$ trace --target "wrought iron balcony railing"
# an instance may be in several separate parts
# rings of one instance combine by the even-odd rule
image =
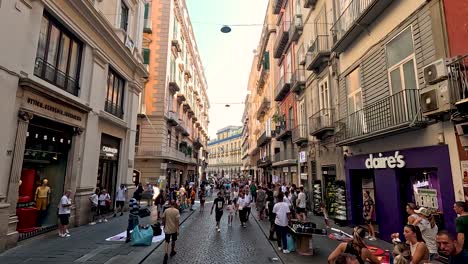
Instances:
[[[44,80],[73,95],[78,96],[79,90],[78,81],[74,78],[61,71],[56,67],[48,63],[41,58],[37,57],[35,63],[34,71],[34,75]]]
[[[346,117],[335,122],[335,140],[338,145],[349,144],[355,142],[364,141],[368,139],[401,130],[419,128],[425,125],[426,121],[421,114],[419,100],[419,89],[405,89],[405,90],[387,97],[350,114]]]
[[[314,136],[320,139],[322,135],[329,131],[333,132],[335,124],[334,123],[334,109],[322,109],[310,116],[309,119],[309,131],[310,135]]]
[[[283,5],[285,0],[272,0],[272,10],[273,14],[279,14]]]
[[[291,92],[293,92],[297,94],[300,94],[304,88],[305,86],[306,80],[305,73],[305,69],[301,68],[300,69],[296,69],[291,78]]]
[[[292,119],[284,121],[283,121],[279,123],[280,124],[276,126],[275,132],[275,136],[276,140],[282,141],[286,139],[291,137],[291,131],[294,125],[294,120]]]
[[[173,111],[169,111],[167,114],[167,121],[170,125],[175,126],[177,126],[179,124],[179,120],[178,113],[177,113]]]
[[[258,139],[257,142],[257,146],[260,147],[264,145],[270,141],[271,139],[271,131],[269,130],[265,130]]]
[[[296,154],[293,154],[289,148],[288,150],[280,152],[281,153],[276,153],[274,156],[274,162],[291,161],[294,163],[296,162],[294,161],[298,159],[297,158]],[[295,150],[294,152],[296,152]]]
[[[284,98],[288,93],[290,89],[290,82],[291,80],[290,75],[292,74],[288,73],[285,73],[285,75],[281,77],[275,88],[275,101],[282,101]]]
[[[280,21],[280,26],[278,30],[276,41],[274,45],[274,58],[278,59],[279,57],[280,59],[288,43],[289,39],[289,28],[285,28],[283,24]]]
[[[111,101],[107,100],[105,102],[104,110],[109,113],[119,118],[122,118],[123,116],[123,107],[120,105],[115,104]]]
[[[302,14],[297,14],[293,16],[293,20],[290,27],[290,41],[293,42],[297,41],[302,34],[303,30],[303,26]]]
[[[314,40],[310,46],[307,54],[306,63],[307,70],[312,70],[316,71],[321,65],[329,60],[330,54],[329,38],[328,35],[318,35]]]
[[[304,124],[300,124],[295,127],[292,132],[292,139],[293,143],[299,144],[300,143],[307,142],[308,140],[307,127],[308,126]]]
[[[456,103],[457,107],[461,106],[463,104],[468,103],[468,54],[463,56],[455,59],[450,63],[448,65],[448,79],[450,84],[449,86],[451,90],[450,94],[454,97],[451,101]]]

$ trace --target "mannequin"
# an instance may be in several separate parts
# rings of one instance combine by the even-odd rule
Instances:
[[[38,226],[40,226],[40,222],[41,220],[44,216],[48,206],[50,202],[50,193],[51,191],[49,186],[48,185],[48,180],[44,178],[40,187],[39,185],[36,189],[35,197],[36,207],[39,211]]]

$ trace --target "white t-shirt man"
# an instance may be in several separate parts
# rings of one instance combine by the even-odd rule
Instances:
[[[100,194],[98,199],[99,201],[99,205],[102,206],[106,206],[106,200],[109,199],[110,199],[110,195],[107,193],[105,194]]]
[[[245,206],[249,208],[251,207],[252,197],[249,193],[247,196],[246,194],[244,198]]]
[[[297,206],[300,208],[306,208],[306,196],[304,192],[300,192],[298,196],[298,202]]]
[[[245,198],[243,198],[239,197],[238,202],[239,210],[243,209],[243,207],[244,209],[246,205]]]
[[[125,194],[127,190],[127,188],[126,187],[122,188],[119,186],[118,188],[117,186],[116,197],[116,201],[124,201],[126,200],[126,196]]]
[[[290,213],[290,210],[288,204],[284,202],[278,202],[280,203],[276,203],[273,208],[273,213],[277,214],[276,215],[275,222],[276,225],[281,226],[283,227],[288,226],[288,213]]]
[[[287,189],[286,185],[282,185],[281,188],[282,193],[284,193],[288,190]]]
[[[65,205],[69,205],[71,204],[71,200],[65,195],[63,195],[60,201],[59,207],[59,211],[58,214],[61,215],[66,214],[70,214],[71,210],[71,207],[69,206],[63,206]]]
[[[430,253],[433,254],[438,252],[437,243],[436,245],[435,237],[437,236],[438,230],[438,226],[436,225],[435,224],[432,228],[430,222],[425,219],[423,219],[418,225],[421,231],[423,239],[424,239]]]

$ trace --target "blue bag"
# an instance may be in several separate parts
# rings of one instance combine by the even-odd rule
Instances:
[[[151,228],[141,228],[137,225],[133,230],[131,234],[131,245],[134,246],[147,246],[151,245],[153,236],[153,229]]]
[[[294,239],[291,234],[287,234],[287,247],[288,251],[292,252],[296,251],[296,248]]]

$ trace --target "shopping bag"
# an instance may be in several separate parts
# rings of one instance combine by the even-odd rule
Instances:
[[[136,226],[131,234],[131,245],[134,246],[147,246],[151,245],[153,236],[153,229],[151,228],[140,228],[140,226]]]
[[[139,217],[143,218],[151,215],[151,211],[147,208],[143,208],[139,210]]]
[[[294,239],[291,234],[287,234],[287,249],[291,252],[292,252],[296,251],[296,248]]]
[[[158,236],[162,234],[162,231],[161,224],[158,222],[156,223],[151,226],[153,230],[153,236]]]

